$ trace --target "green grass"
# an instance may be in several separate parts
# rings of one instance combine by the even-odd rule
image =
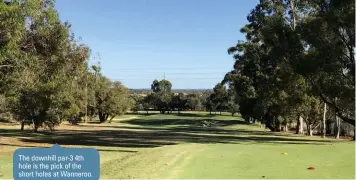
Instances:
[[[181,115],[173,114],[169,115],[153,114],[127,115],[115,118],[111,124],[98,124],[94,122],[77,126],[63,125],[54,133],[36,134],[18,131],[19,126],[0,125],[0,178],[12,178],[12,154],[17,147],[25,147],[50,146],[55,142],[67,147],[93,147],[98,149],[100,153],[101,169],[101,178],[105,179],[116,178],[206,178],[227,178],[231,179],[250,178],[259,179],[264,177],[268,179],[304,178],[313,179],[331,178],[338,179],[344,178],[353,180],[355,176],[355,142],[344,140],[324,139],[317,137],[308,137],[286,133],[272,133],[262,129],[257,125],[251,125],[245,124],[240,117],[232,117],[227,114],[223,116],[200,113],[187,112]],[[210,127],[202,125],[215,120],[216,124]],[[310,166],[316,167],[313,171],[306,169]],[[282,155],[281,152],[288,152],[288,155]]]

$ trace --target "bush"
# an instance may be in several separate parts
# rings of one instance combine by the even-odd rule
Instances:
[[[7,113],[0,113],[0,121],[3,122],[11,122],[13,119],[13,117],[11,113],[9,112],[5,112]]]

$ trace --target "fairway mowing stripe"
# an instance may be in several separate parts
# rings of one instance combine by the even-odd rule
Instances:
[[[186,158],[187,156],[184,157],[179,159],[183,159],[182,160],[184,162],[179,164],[181,165],[179,165],[175,167],[173,167],[172,171],[171,176],[176,177],[179,173],[183,171],[182,169],[183,165],[182,164],[184,164],[187,160],[188,158]],[[178,157],[182,157],[181,156],[186,154],[187,152],[186,150]],[[176,163],[178,158],[177,157],[175,161]],[[189,155],[188,156],[188,157],[190,157]],[[188,153],[189,154],[189,151]]]
[[[167,167],[174,166],[174,164],[182,157],[180,156],[184,156],[187,152],[187,150],[183,150],[185,151],[180,151],[179,154],[175,155],[174,155],[172,159],[166,163],[165,164],[166,167],[163,168],[167,168],[170,169]],[[156,171],[155,174],[156,177],[159,173],[163,173],[161,172]]]
[[[173,167],[172,172],[170,176],[171,177],[177,177],[177,176],[180,172],[184,171],[183,168],[183,167],[187,165],[190,160],[191,160],[193,156],[194,158],[194,154],[199,153],[200,153],[204,150],[206,149],[202,148],[204,146],[198,145],[198,147],[194,147],[194,151],[191,151],[190,147],[189,150],[189,151],[187,156],[183,157],[183,158],[178,165],[179,166]],[[183,154],[186,154],[187,150],[185,150]]]

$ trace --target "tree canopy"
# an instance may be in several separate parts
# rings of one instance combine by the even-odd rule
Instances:
[[[80,119],[86,114],[98,114],[101,118],[102,114],[113,116],[124,113],[128,108],[128,103],[122,102],[127,100],[128,94],[128,90],[118,82],[112,82],[99,73],[98,68],[94,68],[95,72],[91,72],[88,66],[88,60],[90,56],[90,51],[89,47],[78,42],[71,30],[71,25],[67,22],[61,22],[58,14],[54,7],[54,1],[50,0],[44,1],[40,0],[12,1],[6,1],[0,0],[0,95],[4,97],[7,110],[11,112],[18,121],[22,122],[22,129],[25,124],[33,125],[35,132],[40,127],[46,127],[52,129],[63,120],[76,121]]]
[[[228,53],[233,55],[235,59],[234,70],[226,74],[223,82],[233,87],[238,98],[241,114],[246,118],[256,119],[265,123],[267,128],[273,131],[280,131],[284,119],[297,119],[302,116],[307,121],[320,119],[320,102],[324,102],[335,111],[336,115],[346,122],[355,125],[355,105],[355,87],[354,40],[355,36],[354,15],[354,0],[336,0],[324,1],[312,0],[308,1],[296,0],[261,0],[259,4],[255,7],[247,17],[249,22],[240,31],[245,34],[246,41],[239,41],[235,46],[228,48]]]

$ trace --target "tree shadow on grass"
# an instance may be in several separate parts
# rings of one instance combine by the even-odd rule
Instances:
[[[205,114],[191,113],[173,113],[169,115],[172,115],[180,117],[210,117],[210,116],[209,114]]]
[[[16,129],[0,129],[0,137],[29,137],[46,136],[50,136],[54,134],[54,132],[46,131],[40,131],[35,133],[31,130],[23,130],[23,131]]]
[[[311,144],[315,145],[328,144],[335,141],[311,139],[307,139],[303,137],[292,137],[277,133],[262,131],[256,131],[245,129],[231,129],[221,127],[233,125],[246,125],[245,121],[237,120],[224,120],[202,119],[195,120],[193,119],[133,119],[121,121],[120,124],[125,123],[128,125],[137,125],[135,126],[97,126],[81,124],[77,127],[85,127],[85,129],[59,129],[53,132],[41,131],[38,133],[32,133],[29,131],[21,131],[17,129],[0,129],[0,137],[12,137],[17,139],[24,143],[23,146],[30,145],[36,145],[36,143],[41,143],[67,145],[98,146],[109,147],[138,148],[152,148],[183,143],[219,144],[257,143],[278,144]],[[202,124],[207,121],[215,121],[213,127],[204,127]]]
[[[103,124],[99,121],[87,121],[89,122],[85,122],[88,124]]]
[[[129,124],[135,125],[146,126],[158,126],[177,125],[194,125],[199,126],[203,124],[205,122],[215,122],[214,125],[215,126],[227,126],[241,124],[247,124],[243,121],[239,120],[222,120],[204,119],[133,119],[129,120],[124,120],[119,122]]]
[[[228,114],[224,113],[220,115],[221,114],[215,114],[211,113],[213,114],[205,113],[195,113],[193,112],[189,113],[184,112],[180,113],[173,113],[169,115],[172,115],[186,117],[213,117],[222,116],[237,117],[235,118],[242,117],[236,114],[233,116],[230,115],[232,114]]]
[[[131,115],[146,116],[158,115],[161,113],[157,112],[150,112],[149,110],[148,114],[146,111],[143,111],[139,113],[135,113],[131,112],[125,113],[125,115]]]
[[[159,126],[161,127],[153,126],[102,126],[100,127],[110,128],[114,128],[120,130],[145,131],[166,132],[176,132],[189,133],[204,134],[208,134],[215,135],[213,134],[219,135],[217,134],[234,135],[250,135],[251,133],[240,132],[239,130],[233,129],[224,129],[217,127],[206,127],[190,125],[181,125],[177,126],[172,126],[174,127],[166,126]],[[271,135],[271,133],[267,132],[262,132],[254,131],[255,136],[256,135]]]
[[[106,149],[96,148],[97,151],[110,152],[123,152],[132,153],[136,153],[139,151],[129,150],[124,150],[118,149],[120,150],[114,149]],[[34,148],[39,147],[39,146],[27,144],[21,144],[20,147],[27,147],[30,148],[30,147]],[[19,147],[20,146],[19,145],[17,145],[6,143],[0,143],[0,145],[5,146],[10,146]],[[47,146],[49,147],[44,147],[46,148],[50,148],[52,145]]]
[[[240,133],[237,129],[235,133],[222,133],[219,131],[227,131],[222,129],[210,129],[213,133],[209,133],[201,129],[197,129],[193,130],[180,127],[178,128],[167,128],[164,130],[156,130],[148,129],[144,130],[133,127],[129,130],[119,129],[110,130],[104,129],[96,130],[94,126],[92,130],[59,130],[50,135],[43,135],[37,134],[26,138],[25,134],[13,129],[9,130],[3,130],[0,132],[0,136],[16,137],[26,145],[33,143],[41,143],[67,145],[99,146],[109,147],[138,148],[151,148],[169,145],[174,145],[180,143],[190,143],[213,144],[230,144],[249,143],[253,144],[257,143],[278,144],[310,144],[317,145],[328,144],[335,141],[319,140],[314,140],[299,138],[282,137],[267,135],[262,135],[253,131],[246,134],[238,134]]]

